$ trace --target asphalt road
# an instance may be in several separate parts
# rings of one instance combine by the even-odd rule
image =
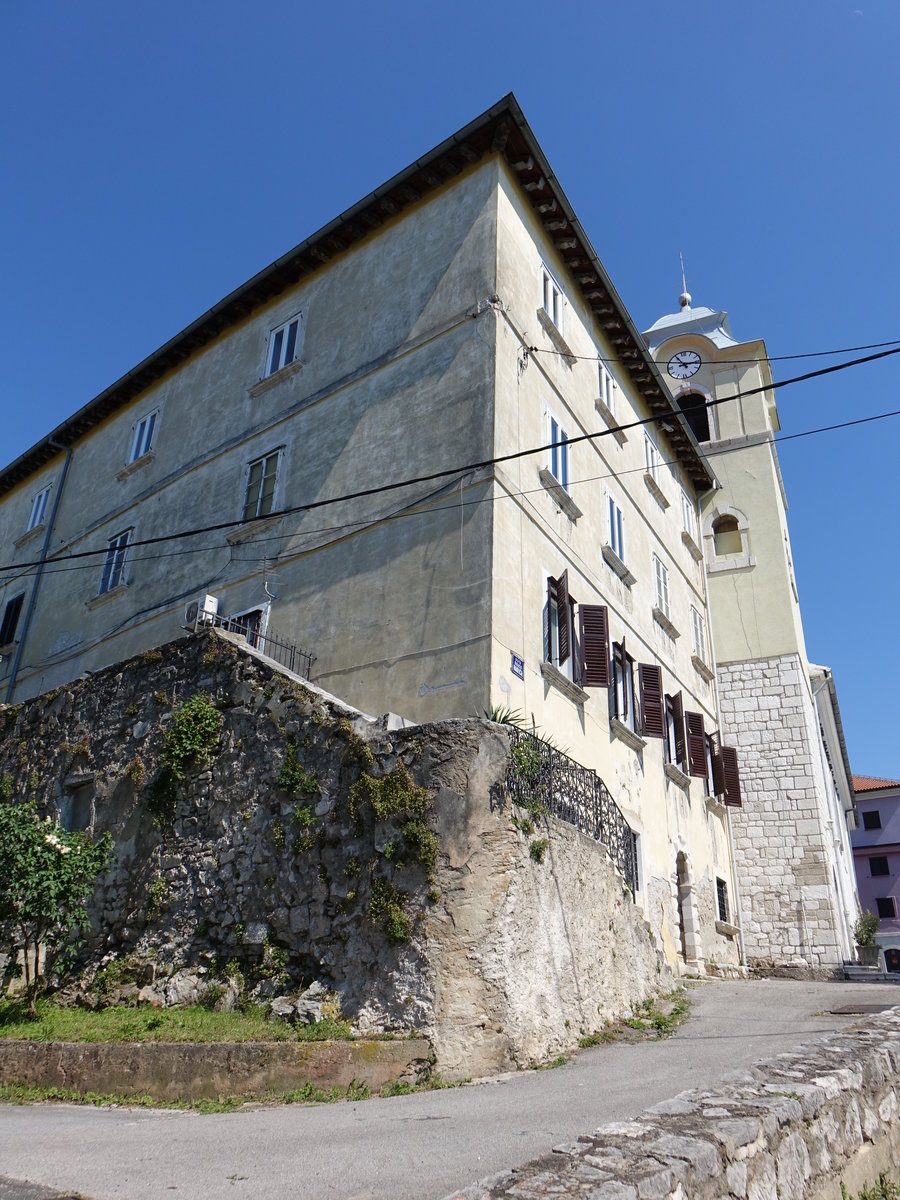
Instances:
[[[691,1016],[668,1041],[603,1046],[580,1053],[563,1068],[514,1074],[455,1089],[353,1103],[251,1109],[211,1116],[161,1110],[97,1109],[70,1105],[0,1106],[0,1200],[38,1200],[50,1188],[103,1200],[148,1200],[182,1196],[197,1200],[337,1200],[437,1200],[481,1177],[525,1161],[608,1120],[624,1119],[687,1088],[712,1085],[724,1073],[864,1019],[828,1011],[848,1004],[900,1004],[900,990],[891,985],[765,981],[703,983],[694,988]],[[18,1190],[19,1179],[42,1187]]]

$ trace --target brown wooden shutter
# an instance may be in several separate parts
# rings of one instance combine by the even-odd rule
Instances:
[[[568,659],[571,651],[570,630],[570,611],[567,570],[566,569],[556,582],[557,617],[558,625],[559,660],[558,665],[562,666]]]
[[[682,691],[671,697],[674,721],[674,746],[676,762],[683,767],[686,763],[686,748],[685,725]]]
[[[712,780],[713,795],[723,796],[726,789],[726,784],[724,766],[719,735],[714,733],[709,739],[711,752]]]
[[[737,755],[735,748],[730,746],[721,746],[721,757],[724,788],[722,793],[725,804],[729,806],[741,807],[742,803]]]
[[[551,608],[556,599],[556,580],[548,576],[547,583],[547,598],[544,610],[543,631],[544,646],[543,651],[543,658],[545,662],[552,662]]]
[[[685,722],[687,733],[687,750],[688,772],[691,777],[707,778],[706,755],[706,739],[703,714],[688,711],[685,715]]]
[[[665,710],[661,668],[655,665],[638,663],[640,692],[641,716],[641,732],[644,737],[665,738]]]
[[[598,605],[579,605],[579,613],[582,671],[581,686],[588,687],[608,688],[610,684],[610,655],[608,607]]]

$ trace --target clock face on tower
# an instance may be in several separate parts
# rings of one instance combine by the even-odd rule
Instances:
[[[701,363],[700,355],[692,350],[684,350],[678,352],[668,361],[667,368],[668,373],[675,379],[684,380],[690,378],[700,369]]]

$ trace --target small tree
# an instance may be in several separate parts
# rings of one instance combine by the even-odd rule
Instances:
[[[40,956],[42,946],[45,954],[44,970],[50,964],[62,967],[90,928],[85,904],[99,874],[112,862],[112,839],[109,832],[92,841],[86,834],[67,832],[48,818],[40,819],[33,801],[20,804],[0,803],[0,943],[9,955],[8,974],[15,971],[19,954],[23,960],[26,997],[30,1016],[36,1016],[35,1000],[44,980]]]
[[[876,945],[875,935],[880,923],[880,918],[867,909],[858,918],[854,927],[854,937],[858,946],[872,946]]]

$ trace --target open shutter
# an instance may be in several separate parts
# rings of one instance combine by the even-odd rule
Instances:
[[[707,778],[706,762],[706,751],[704,721],[702,714],[687,711],[685,715],[685,722],[687,734],[687,752],[688,772],[691,777]]]
[[[571,651],[570,628],[570,611],[567,569],[556,582],[557,617],[558,625],[559,659],[559,667],[568,660]]]
[[[661,668],[655,665],[640,663],[638,667],[639,673],[641,716],[641,732],[644,737],[665,738],[665,711]]]
[[[581,682],[583,687],[609,688],[610,684],[610,655],[608,607],[599,605],[579,605],[582,672]]]
[[[720,739],[718,734],[710,735],[710,742],[712,773],[712,780],[713,794],[717,796],[724,796],[726,789],[725,770]]]
[[[722,793],[725,805],[741,808],[742,804],[736,748],[729,746],[721,746],[721,754],[722,770],[724,785]]]
[[[2,623],[0,627],[0,645],[4,646],[13,642],[24,599],[24,592],[7,602],[4,612]]]
[[[674,722],[674,747],[676,763],[683,767],[687,762],[686,750],[685,724],[682,693],[680,692],[671,698]]]
[[[551,577],[547,578],[547,599],[543,616],[543,661],[552,663],[551,609],[556,600],[556,593],[557,581]]]

